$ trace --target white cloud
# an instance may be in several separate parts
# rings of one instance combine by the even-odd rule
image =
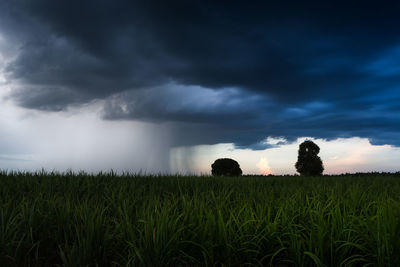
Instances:
[[[262,157],[257,164],[258,170],[259,168],[259,173],[264,175],[273,174],[273,171],[272,171],[270,166],[266,157]]]
[[[257,174],[268,168],[275,174],[295,174],[296,172],[294,165],[297,160],[298,147],[300,143],[307,139],[313,140],[319,146],[321,150],[319,155],[323,161],[325,169],[324,173],[329,174],[335,174],[349,172],[368,172],[377,171],[382,172],[386,171],[390,172],[399,171],[398,160],[400,157],[400,149],[388,145],[376,146],[369,143],[368,139],[355,137],[353,138],[341,138],[329,141],[321,139],[314,139],[310,137],[299,138],[295,143],[281,145],[277,147],[263,150],[235,149],[233,144],[204,145],[188,148],[182,147],[173,149],[171,157],[178,162],[187,155],[184,151],[190,148],[190,164],[186,168],[198,173],[210,173],[212,163],[215,159],[225,157],[232,158],[238,161],[245,175],[246,174]]]
[[[108,170],[112,169],[121,171],[163,172],[169,172],[169,144],[168,131],[164,126],[132,121],[107,121],[101,120],[98,114],[101,105],[97,102],[83,107],[72,109],[66,112],[48,113],[28,110],[16,107],[11,102],[2,101],[0,107],[0,169],[36,170],[43,168],[50,170],[58,170],[63,171],[67,169],[93,171]]]

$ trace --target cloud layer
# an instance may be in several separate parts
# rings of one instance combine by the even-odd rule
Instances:
[[[104,100],[103,118],[109,120],[137,120],[164,123],[171,128],[174,146],[225,143],[234,143],[237,147],[264,148],[269,145],[262,141],[268,136],[283,137],[290,142],[302,136],[330,139],[356,136],[368,138],[373,144],[388,144],[400,146],[400,65],[399,4],[382,5],[354,2],[345,4],[316,2],[306,5],[295,1],[246,5],[238,1],[111,1],[52,1],[48,0],[26,1],[5,1],[0,4],[0,53],[3,60],[0,68],[12,90],[8,97],[23,107],[40,110],[57,111],[98,100]]]

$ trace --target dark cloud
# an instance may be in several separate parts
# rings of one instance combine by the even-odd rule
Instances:
[[[56,1],[45,0],[21,1],[3,1],[0,7],[0,32],[20,49],[15,57],[4,69],[8,79],[16,88],[10,97],[26,108],[57,111],[74,104],[86,103],[95,100],[105,100],[103,118],[112,120],[127,119],[169,123],[174,133],[174,145],[211,144],[233,142],[239,147],[259,149],[269,146],[263,142],[266,136],[284,137],[289,141],[301,136],[328,138],[359,136],[368,138],[374,143],[400,145],[399,130],[400,67],[398,59],[400,54],[400,36],[398,32],[400,3],[380,4],[354,1],[347,3],[313,1],[307,4],[296,1],[244,4],[238,1]]]
[[[104,107],[103,116],[106,119],[129,119],[155,121],[160,122],[167,121],[207,123],[211,121],[220,125],[229,125],[239,121],[246,121],[256,119],[263,111],[262,107],[267,108],[268,104],[262,101],[265,99],[251,95],[244,91],[234,88],[227,88],[218,90],[214,90],[198,86],[184,86],[171,83],[159,87],[149,88],[141,90],[133,90],[118,94],[108,98]]]

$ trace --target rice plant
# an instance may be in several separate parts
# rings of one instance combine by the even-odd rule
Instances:
[[[96,175],[81,173],[11,172],[1,171],[0,179],[0,266],[243,266],[400,266],[400,174],[384,175],[376,174],[309,177],[290,176],[246,177],[172,176],[144,176],[129,174],[101,173]]]

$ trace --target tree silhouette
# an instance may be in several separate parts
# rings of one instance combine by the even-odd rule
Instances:
[[[218,159],[211,165],[212,169],[211,171],[213,176],[239,176],[243,173],[237,161],[234,160],[229,158],[221,158],[219,159]]]
[[[295,165],[297,171],[302,175],[308,175],[312,176],[321,175],[324,169],[322,161],[318,155],[320,148],[313,141],[307,140],[300,144],[298,152],[298,159]]]

